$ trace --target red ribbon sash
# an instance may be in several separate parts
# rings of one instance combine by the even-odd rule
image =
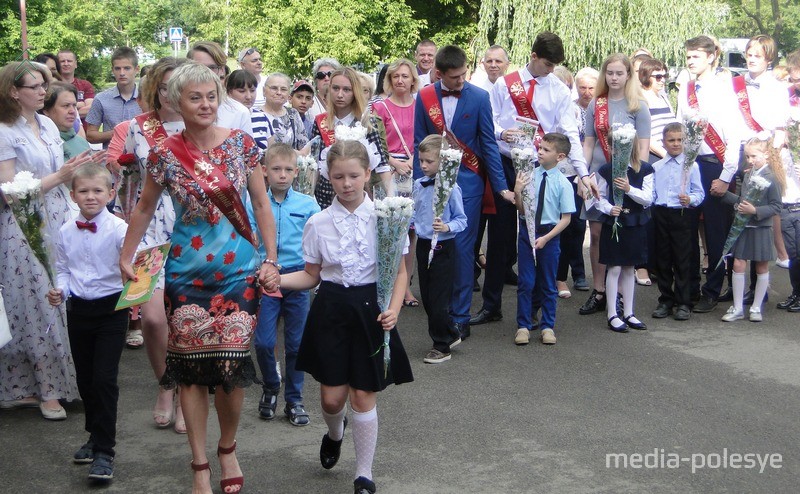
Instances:
[[[168,138],[168,135],[156,111],[145,113],[134,117],[142,133],[151,149]]]
[[[763,129],[761,125],[753,118],[748,94],[746,88],[746,84],[744,76],[737,76],[732,78],[733,87],[738,100],[741,112],[749,128],[757,132],[761,132]]]
[[[239,234],[257,248],[259,241],[250,226],[250,222],[240,197],[233,185],[220,170],[204,159],[201,151],[183,137],[182,132],[168,138],[163,142],[173,153],[184,169],[200,186],[208,198],[225,216],[232,224]]]
[[[517,111],[520,116],[539,121],[533,106],[533,98],[536,84],[535,80],[531,80],[528,95],[524,90],[524,85],[518,70],[504,76],[505,82],[511,99]],[[537,128],[537,134],[534,140],[535,147],[538,149],[542,138],[545,135],[540,122],[540,124]]]
[[[336,141],[335,134],[335,130],[328,127],[327,122],[327,113],[322,113],[315,116],[315,121],[320,132],[321,138],[325,147],[329,147],[333,145]]]
[[[462,163],[466,168],[482,177],[485,185],[483,199],[483,212],[486,214],[495,214],[496,210],[493,196],[490,184],[476,154],[455,136],[450,130],[446,131],[455,138],[462,152]],[[446,123],[444,117],[435,88],[433,83],[419,91],[419,95],[428,116],[439,134],[445,133],[446,128]]]
[[[610,146],[608,140],[610,130],[609,117],[608,100],[607,96],[601,96],[595,99],[595,107],[594,122],[596,137],[599,141],[602,150],[607,163],[611,163],[611,155]]]
[[[707,145],[709,145],[717,158],[721,163],[725,163],[725,157],[726,145],[711,124],[709,122],[704,139]],[[692,80],[687,84],[687,91],[688,103],[692,109],[699,110],[699,105],[696,93],[696,81]]]

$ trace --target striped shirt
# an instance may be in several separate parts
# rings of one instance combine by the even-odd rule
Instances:
[[[668,124],[677,121],[675,114],[666,95],[662,93],[656,94],[648,90],[644,90],[645,97],[649,107],[651,118],[651,145],[663,146],[663,128]]]

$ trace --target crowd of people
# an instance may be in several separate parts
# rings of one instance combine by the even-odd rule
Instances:
[[[246,386],[261,382],[258,416],[274,420],[283,382],[286,418],[295,427],[311,423],[303,401],[304,371],[320,383],[322,417],[328,428],[320,447],[320,462],[327,470],[337,464],[346,427],[352,427],[356,456],[355,493],[376,493],[372,470],[378,432],[377,393],[387,386],[414,380],[397,328],[399,314],[423,304],[432,345],[423,363],[446,363],[475,326],[503,320],[502,295],[505,285],[517,285],[515,345],[528,345],[532,334],[545,345],[555,345],[558,301],[572,296],[572,290],[591,291],[579,314],[604,313],[610,331],[646,330],[649,324],[633,310],[636,285],[658,285],[650,318],[683,321],[732,300],[722,321],[763,321],[771,260],[789,271],[792,291],[776,308],[800,313],[800,177],[788,149],[787,129],[800,114],[800,52],[789,53],[781,66],[774,39],[755,35],[746,46],[747,73],[740,77],[719,66],[721,51],[714,37],[699,36],[686,41],[686,70],[679,80],[676,108],[668,91],[669,67],[642,48],[632,55],[610,54],[598,68],[565,69],[564,45],[555,33],[538,34],[527,65],[510,72],[506,49],[491,45],[471,78],[465,51],[423,39],[414,50],[415,61],[402,58],[385,65],[376,76],[360,73],[330,57],[314,62],[311,82],[279,73],[263,74],[264,63],[256,47],[239,50],[234,71],[218,43],[197,41],[184,58],[166,57],[141,70],[135,50],[119,47],[110,58],[115,85],[97,94],[89,82],[76,78],[77,58],[69,49],[0,68],[0,184],[27,170],[40,180],[45,207],[42,228],[53,245],[54,277],[12,211],[13,197],[4,195],[0,212],[0,284],[13,340],[0,349],[0,408],[38,407],[46,420],[65,420],[64,401],[83,400],[88,441],[75,452],[73,462],[90,465],[89,479],[108,482],[114,474],[119,361],[124,349],[145,347],[158,387],[152,423],[189,436],[193,492],[211,492],[211,470],[206,450],[210,393],[213,397],[221,431],[217,447],[223,492],[240,492],[245,482],[234,451]],[[375,199],[385,194],[413,199],[415,211],[388,310],[378,309]],[[152,298],[132,310],[115,310],[125,282],[139,282],[133,265],[138,253],[170,242]],[[443,149],[461,151],[459,174],[440,216],[432,212]],[[298,161],[310,157],[318,167],[313,196],[297,192]],[[708,122],[696,155],[688,158],[691,119]],[[630,128],[631,154],[619,157],[613,134]],[[363,138],[352,140],[336,135],[341,128],[363,129]],[[284,329],[283,373],[276,343],[280,318]],[[588,223],[590,281],[587,276],[583,248]],[[380,351],[384,343],[392,352],[387,368]],[[472,307],[473,291],[481,291],[481,307]],[[626,172],[613,165],[620,159],[630,163]]]

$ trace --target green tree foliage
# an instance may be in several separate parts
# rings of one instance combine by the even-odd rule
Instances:
[[[595,0],[591,2],[584,0],[483,0],[481,4],[478,39],[475,46],[479,53],[494,42],[510,49],[512,63],[520,65],[527,63],[535,36],[542,31],[554,31],[564,40],[567,63],[574,71],[584,66],[599,67],[605,57],[616,52],[630,53],[640,47],[647,47],[656,57],[675,64],[683,58],[682,41],[702,33],[713,33],[729,13],[729,6],[713,0],[631,0],[624,2],[616,0]]]
[[[748,38],[756,34],[766,34],[771,36],[776,40],[781,51],[785,53],[800,49],[800,2],[794,0],[727,0],[731,7],[731,16],[723,32],[726,37],[743,37]]]

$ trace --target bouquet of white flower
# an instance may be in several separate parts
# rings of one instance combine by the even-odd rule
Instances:
[[[531,178],[531,182],[521,192],[524,214],[527,222],[529,240],[533,251],[534,264],[536,261],[536,251],[535,246],[536,238],[535,225],[530,221],[535,219],[537,205],[535,196],[537,189],[533,181],[535,166],[533,159],[534,153],[532,148],[512,148],[510,151],[512,162],[517,173],[525,174]]]
[[[636,131],[634,126],[630,123],[622,124],[616,123],[612,125],[612,183],[608,184],[609,189],[613,191],[613,205],[622,207],[625,193],[622,189],[615,187],[613,183],[614,179],[627,177],[627,171],[630,164],[632,149],[636,142]],[[612,237],[619,241],[618,229],[621,225],[616,217],[612,229]]]
[[[413,200],[409,198],[397,197],[389,197],[383,200],[376,200],[374,206],[377,222],[376,228],[377,238],[377,300],[381,312],[388,310],[400,264],[403,256],[402,252],[406,242],[410,222],[413,211]],[[384,334],[384,341],[378,351],[383,347],[384,355],[384,370],[386,376],[390,362],[390,355],[389,342],[390,334],[387,330]]]
[[[298,155],[297,160],[298,172],[294,182],[293,187],[297,192],[314,197],[314,190],[315,188],[318,169],[317,161],[311,156],[304,156]]]
[[[367,129],[362,126],[360,122],[356,122],[352,127],[345,125],[339,125],[335,127],[335,137],[336,141],[343,141],[347,140],[364,142],[367,135]]]
[[[704,141],[705,136],[708,126],[708,122],[707,118],[697,113],[684,115],[684,125],[686,129],[686,138],[684,142],[684,151],[685,159],[683,164],[682,183],[682,190],[685,195],[691,168],[698,155],[700,147]]]
[[[20,228],[35,256],[44,267],[52,285],[55,286],[55,277],[50,252],[52,252],[45,224],[46,215],[44,202],[41,191],[41,180],[34,177],[30,171],[22,171],[15,175],[12,182],[0,183],[0,189],[5,197]]]
[[[734,221],[730,229],[723,248],[722,255],[717,265],[718,268],[731,254],[732,249],[751,218],[751,215],[746,215],[737,211],[735,215]],[[770,185],[770,181],[760,176],[751,176],[748,182],[747,191],[745,195],[744,200],[754,205],[758,204]]]
[[[460,149],[453,149],[447,148],[446,139],[443,139],[443,149],[440,150],[440,167],[435,177],[432,206],[434,219],[441,218],[451,195],[452,191],[456,184],[460,165],[463,154]],[[428,267],[430,267],[438,240],[438,232],[434,231],[431,240],[431,247],[428,257]]]

